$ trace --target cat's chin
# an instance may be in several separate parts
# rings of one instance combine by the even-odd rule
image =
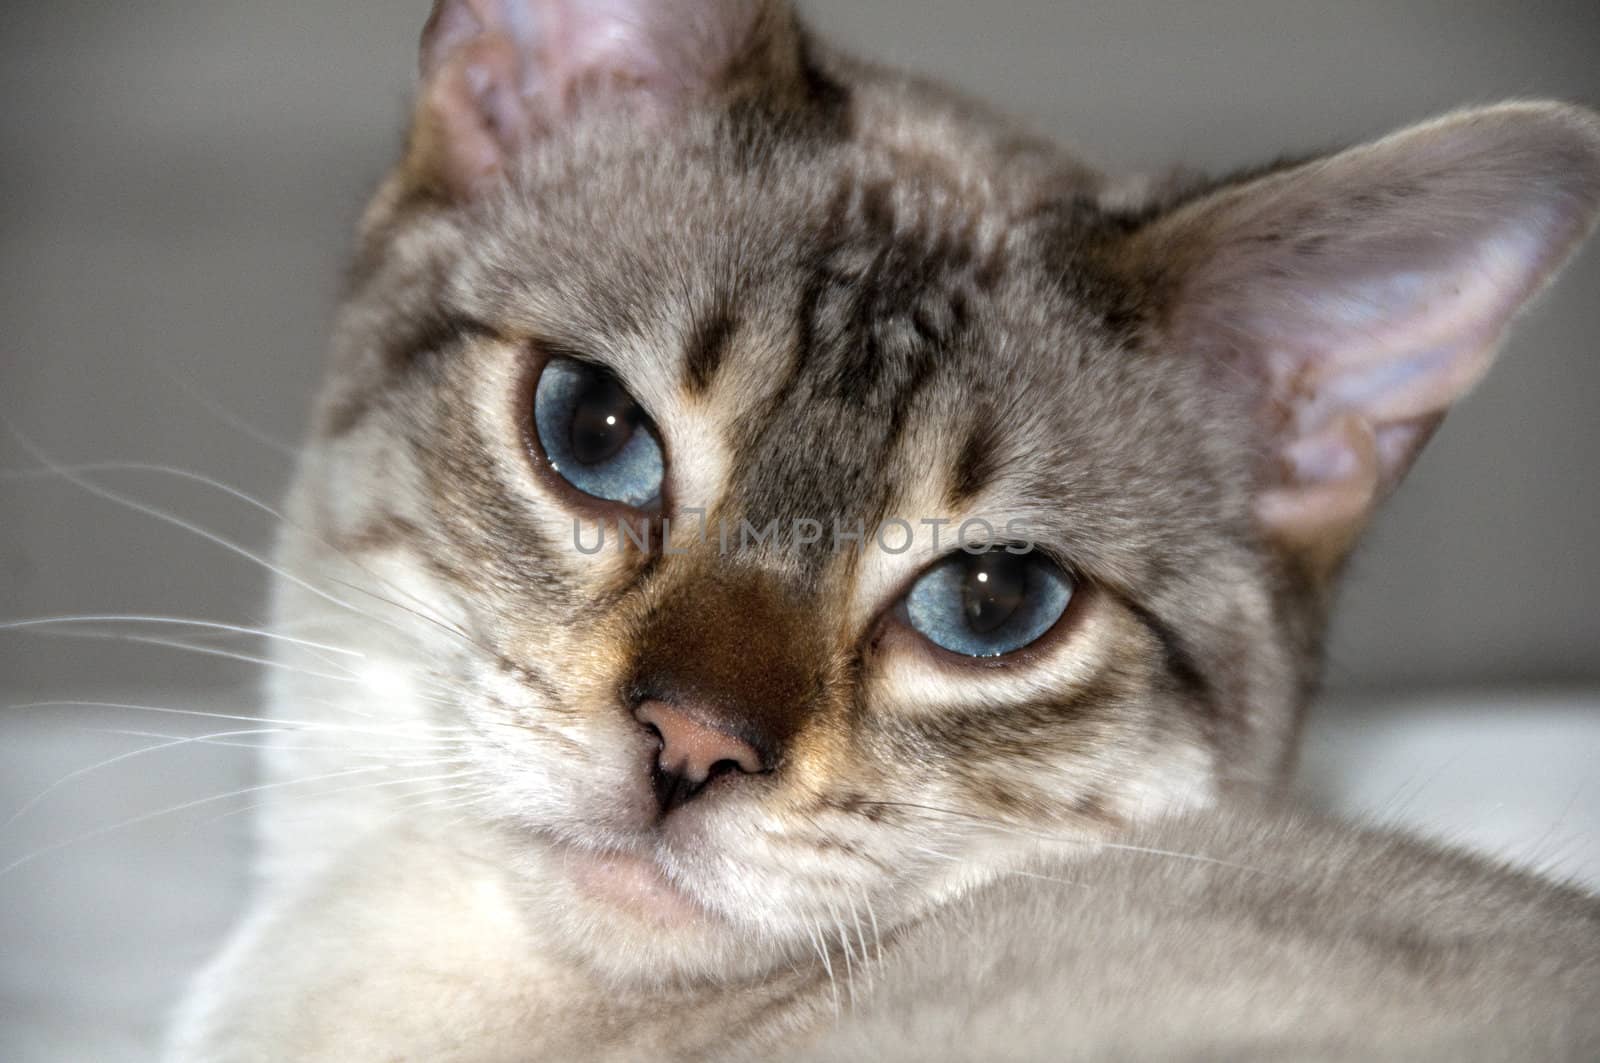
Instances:
[[[658,861],[646,854],[627,851],[584,848],[543,838],[535,874],[544,934],[552,935],[548,940],[588,969],[620,985],[649,986],[680,979],[758,977],[780,965],[792,951],[768,936],[765,947],[752,947],[753,931],[701,902],[692,892],[674,883]]]
[[[702,928],[719,919],[671,881],[657,862],[649,857],[623,852],[586,852],[568,848],[561,855],[562,870],[570,879],[577,892],[586,900],[649,926],[665,929]]]

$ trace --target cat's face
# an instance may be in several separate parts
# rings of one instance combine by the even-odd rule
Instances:
[[[447,677],[496,777],[495,810],[552,839],[654,853],[701,901],[790,937],[867,897],[880,909],[962,869],[971,839],[995,819],[1066,834],[1091,835],[1144,807],[1203,796],[1218,766],[1219,715],[1238,706],[1237,663],[1283,654],[1270,613],[1267,560],[1251,544],[1240,441],[1207,428],[1222,415],[1201,397],[1194,374],[1162,353],[1133,350],[1072,263],[1073,218],[1018,219],[931,174],[864,176],[872,153],[841,144],[810,160],[789,146],[750,168],[719,164],[728,147],[709,125],[684,141],[569,149],[472,213],[422,224],[428,265],[392,260],[367,283],[374,294],[415,268],[429,280],[381,323],[393,375],[332,402],[314,494],[338,495],[316,522],[348,550],[375,546],[418,575],[428,607],[459,620],[481,649],[438,631],[422,665]],[[758,747],[760,773],[724,772],[663,819],[651,784],[659,739],[634,716],[644,699],[665,699]],[[585,418],[628,416],[646,416],[579,462]],[[966,522],[969,540],[987,527],[1019,553],[971,554],[956,544]],[[992,578],[998,589],[987,628],[963,610]],[[603,369],[626,394],[598,387],[579,365]]]
[[[1047,836],[1067,846],[1175,804],[1205,801],[1220,784],[1274,781],[1314,674],[1328,585],[1353,528],[1437,421],[1440,394],[1348,427],[1372,391],[1369,361],[1322,387],[1272,331],[1295,291],[1250,304],[1233,276],[1214,281],[1203,270],[1328,234],[1345,203],[1320,218],[1264,177],[1242,210],[1230,188],[1168,206],[1148,205],[942,95],[817,55],[778,8],[721,2],[682,40],[646,13],[640,38],[565,70],[518,34],[494,35],[498,6],[441,4],[426,42],[430,66],[412,152],[371,213],[283,557],[298,580],[345,599],[356,583],[385,621],[336,614],[372,658],[369,710],[454,729],[473,784],[459,809],[513,839],[573,939],[614,961],[727,962],[757,940],[792,949],[870,920],[888,927],[949,891],[1007,868]],[[610,18],[537,4],[565,35],[570,56]],[[1548,273],[1546,242],[1568,249],[1588,217],[1540,231],[1538,256],[1495,238]],[[328,603],[293,582],[279,593],[286,617],[328,615]],[[1218,317],[1265,338],[1259,364],[1228,329],[1204,330]],[[696,70],[659,73],[690,42]],[[1379,200],[1423,193],[1386,177]],[[1274,195],[1291,201],[1274,217],[1250,214]]]

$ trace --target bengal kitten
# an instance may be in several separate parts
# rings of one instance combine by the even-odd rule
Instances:
[[[1456,399],[1482,376],[1509,323],[1578,247],[1600,207],[1600,119],[1577,106],[1528,101],[1458,112],[1350,150],[1202,183],[1116,181],[949,90],[826,47],[777,0],[438,0],[422,38],[420,88],[406,151],[365,215],[325,384],[278,550],[272,715],[301,722],[267,752],[254,911],[199,983],[173,1039],[176,1060],[675,1058],[1304,1058],[1520,1050],[1583,1054],[1592,1045],[1600,915],[1594,899],[1407,842],[1256,807],[1286,773],[1301,712],[1316,685],[1330,600],[1351,544]]]

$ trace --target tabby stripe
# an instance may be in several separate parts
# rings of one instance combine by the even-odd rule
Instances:
[[[1222,717],[1221,707],[1214,689],[1174,630],[1147,608],[1124,597],[1123,603],[1138,620],[1155,638],[1161,647],[1167,672],[1177,681],[1183,692],[1201,704],[1210,719],[1216,720]]]
[[[689,392],[699,395],[708,391],[723,362],[737,325],[728,309],[720,306],[696,320],[685,354],[685,386]]]

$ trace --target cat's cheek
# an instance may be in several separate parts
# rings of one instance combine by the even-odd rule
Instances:
[[[462,706],[475,762],[488,774],[489,799],[499,819],[600,842],[631,838],[652,820],[656,806],[648,783],[649,741],[604,694],[607,686],[604,668],[594,675],[574,667],[557,674],[541,669],[535,682],[504,665],[479,661]]]

